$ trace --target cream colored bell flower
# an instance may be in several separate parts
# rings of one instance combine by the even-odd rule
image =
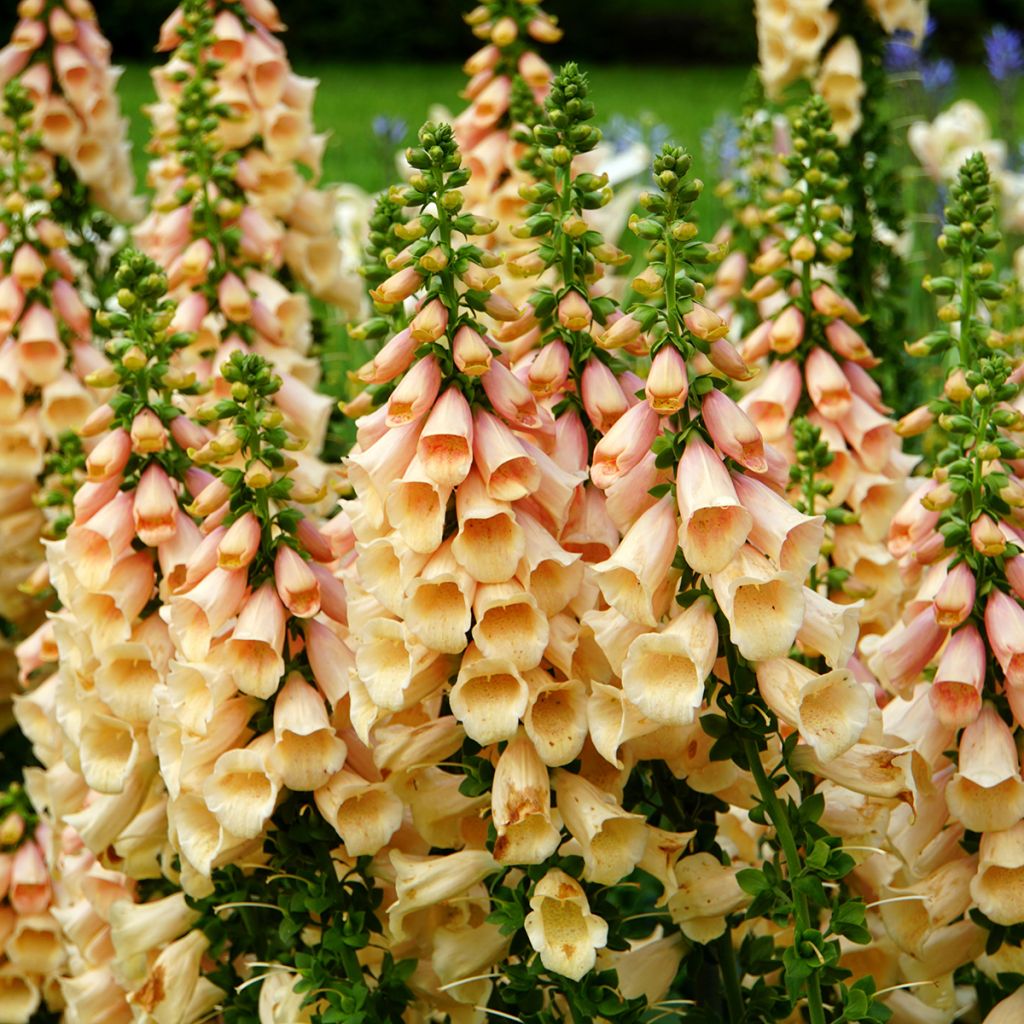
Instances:
[[[19,916],[12,933],[5,943],[5,953],[11,963],[28,974],[45,977],[58,971],[65,960],[65,952],[59,923],[50,913]]]
[[[190,1019],[186,1014],[201,977],[201,959],[210,945],[202,931],[195,930],[166,946],[153,963],[144,984],[130,994],[129,1001],[133,1007],[149,1015],[154,1024],[177,1024],[184,1019]]]
[[[981,912],[996,924],[1010,926],[1024,921],[1024,822],[1019,821],[1007,830],[984,833],[979,850],[979,869],[970,886],[971,895]]]
[[[624,999],[645,998],[650,1006],[658,1004],[666,997],[688,947],[687,942],[679,932],[662,935],[663,930],[660,924],[651,936],[638,940],[630,940],[629,948],[623,951],[602,949],[598,954],[597,965],[600,970],[615,969],[619,978],[618,989]]]
[[[873,699],[866,687],[855,680],[851,673],[844,669],[819,675],[805,666],[790,659],[772,659],[756,665],[758,687],[768,706],[785,722],[798,730],[802,739],[811,746],[820,760],[826,763],[844,753],[860,740],[867,726]]]
[[[184,893],[178,892],[165,897],[144,903],[137,903],[127,899],[113,902],[108,913],[113,945],[119,959],[125,960],[161,947],[185,934],[199,917],[198,912],[187,906]]]
[[[497,500],[490,495],[479,473],[471,471],[456,491],[456,510],[458,530],[452,544],[454,556],[470,577],[481,583],[501,583],[509,580],[516,572],[527,549],[526,537],[518,516],[509,502]],[[559,547],[551,538],[548,546]]]
[[[475,622],[472,634],[476,647],[485,658],[506,661],[521,672],[537,667],[548,644],[550,635],[548,619],[540,610],[531,594],[520,585],[516,579],[503,583],[479,584],[474,592],[473,611]]]
[[[591,691],[587,700],[587,719],[590,738],[594,748],[606,762],[620,771],[625,767],[619,751],[624,744],[655,731],[659,724],[646,718],[628,698],[622,689],[616,685],[591,682]]]
[[[414,641],[402,622],[377,617],[365,627],[355,646],[357,673],[369,697],[380,709],[399,710],[404,704],[416,678],[438,661],[437,653]]]
[[[213,869],[225,860],[231,852],[242,845],[243,840],[226,831],[207,806],[201,795],[193,793],[184,793],[168,805],[169,832],[172,842],[198,875],[209,878]]]
[[[15,1024],[28,1024],[41,1003],[41,994],[35,981],[28,975],[13,964],[7,963],[0,967],[0,1018]]]
[[[304,1007],[305,993],[294,991],[301,976],[286,966],[274,964],[267,968],[260,986],[260,994],[258,1004],[259,1024],[308,1024],[317,1010],[316,1002]]]
[[[553,777],[558,810],[566,827],[579,845],[584,861],[584,874],[587,879],[602,884],[613,885],[630,873],[644,855],[647,843],[647,825],[642,815],[627,812],[616,801],[614,797],[579,775],[560,768]]]
[[[719,607],[730,623],[732,641],[744,657],[753,661],[787,655],[803,622],[805,607],[804,589],[795,573],[775,569],[770,562],[748,544],[742,548],[726,567],[712,576],[711,582]]]
[[[443,849],[463,848],[468,846],[479,847],[483,841],[481,830],[485,810],[490,801],[486,793],[471,798],[460,792],[461,779],[458,775],[431,766],[409,774],[396,788],[410,812],[416,833],[431,846]]]
[[[514,664],[506,658],[487,658],[472,644],[466,651],[455,683],[448,697],[452,710],[470,738],[483,745],[510,738],[515,732],[527,708],[530,695],[528,685]]]
[[[275,809],[280,798],[283,781],[280,775],[270,767],[275,741],[272,734],[265,734],[258,737],[245,747],[227,750],[217,758],[210,774],[203,783],[202,792],[207,806],[224,829],[241,839],[255,838],[262,833]]]
[[[116,794],[123,790],[129,778],[142,760],[150,756],[149,744],[144,732],[140,734],[129,724],[116,717],[98,710],[88,714],[83,723],[79,739],[79,754],[82,773],[89,786],[99,793]]]
[[[818,92],[824,97],[832,114],[833,129],[841,145],[846,145],[862,124],[861,101],[866,91],[866,86],[863,80],[861,54],[854,39],[850,36],[842,36],[830,49],[823,61],[815,85]]]
[[[380,603],[392,615],[401,616],[407,588],[420,576],[429,556],[412,551],[397,533],[390,533],[355,545],[358,555],[356,564],[360,582]]]
[[[668,576],[676,548],[676,518],[671,499],[663,498],[640,516],[610,558],[592,567],[606,601],[629,620],[654,628],[658,621],[655,605],[656,594]]]
[[[584,565],[578,552],[571,552],[563,548],[534,517],[517,509],[515,522],[523,532],[525,541],[524,558],[517,570],[517,574],[544,614],[552,616],[563,610],[580,591],[583,583]]]
[[[296,672],[291,674],[278,694],[274,706],[274,745],[268,757],[268,766],[278,774],[286,788],[298,791],[316,790],[343,767],[348,749],[330,723],[323,697]]]
[[[438,548],[413,580],[407,584],[401,612],[407,628],[416,639],[427,648],[445,653],[456,654],[465,649],[472,620],[471,608],[477,584],[456,559],[453,541],[449,539]]]
[[[408,916],[418,911],[438,905],[463,894],[479,881],[498,870],[498,866],[487,850],[465,850],[443,856],[411,856],[393,849],[388,856],[395,871],[396,901],[387,909],[389,928],[397,940],[406,937],[404,922]]]
[[[387,519],[410,548],[418,553],[429,554],[439,546],[443,537],[445,515],[451,489],[438,484],[427,473],[418,455],[410,463],[401,479],[392,483],[385,505]]]
[[[1021,776],[1020,758],[1010,729],[991,705],[985,705],[975,720],[964,729],[960,739],[958,769],[946,788],[946,798],[951,814],[969,830],[981,832],[995,832],[1014,827],[1024,816],[1024,781]]]
[[[341,838],[349,855],[353,857],[376,854],[388,843],[403,821],[404,805],[389,783],[382,781],[371,782],[354,772],[346,769],[338,772],[314,792],[317,807]]]
[[[493,849],[495,860],[503,864],[541,864],[555,852],[561,840],[561,833],[552,820],[550,782],[547,769],[529,738],[521,734],[507,745],[496,765],[491,790],[491,813],[497,836]]]
[[[677,891],[668,899],[668,909],[673,919],[688,938],[697,943],[707,943],[723,934],[727,915],[743,907],[750,900],[735,880],[739,867],[722,865],[711,853],[701,852],[682,859],[676,864]]]
[[[708,598],[700,598],[679,614],[659,632],[642,634],[633,640],[621,668],[623,693],[646,717],[658,723],[686,725],[691,722],[704,697],[704,685],[714,666],[718,649],[718,633]]]
[[[884,898],[904,896],[908,899],[880,903],[879,911],[888,933],[902,951],[934,966],[936,975],[940,973],[934,948],[929,956],[925,955],[926,946],[935,939],[939,931],[965,914],[971,905],[970,885],[977,871],[977,857],[958,856],[948,861],[918,881],[904,886],[894,885],[884,888]]]
[[[530,899],[531,912],[526,917],[524,927],[532,946],[539,954],[545,968],[577,982],[597,964],[597,950],[605,947],[607,940],[607,923],[591,912],[585,892],[577,881],[560,870],[552,868],[536,885]]]
[[[931,788],[931,780],[925,760],[915,750],[898,747],[894,749],[867,743],[856,743],[849,750],[827,762],[823,762],[811,746],[800,746],[793,753],[792,766],[795,770],[808,771],[866,796],[895,799],[915,806],[920,794],[928,794]]]
[[[824,537],[824,516],[804,516],[765,484],[747,475],[735,472],[730,476],[738,498],[752,519],[748,541],[781,569],[793,572],[799,579],[804,579],[819,557]]]
[[[556,681],[543,672],[528,673],[528,705],[523,716],[524,730],[533,743],[540,759],[549,767],[556,767],[569,763],[580,754],[588,733],[588,712],[585,688],[580,680]]]

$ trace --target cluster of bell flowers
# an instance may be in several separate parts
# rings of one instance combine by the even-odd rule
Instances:
[[[830,106],[836,133],[842,143],[847,143],[862,123],[861,101],[865,92],[860,49],[852,35],[835,35],[846,28],[831,0],[758,0],[755,4],[761,78],[769,98],[777,99],[788,85],[800,79],[807,79]],[[927,14],[927,0],[868,0],[867,7],[886,33],[908,32],[917,40],[923,36]]]
[[[161,614],[169,627],[173,655],[165,686],[160,689],[152,734],[169,800],[170,837],[183,861],[183,883],[188,891],[204,891],[213,868],[248,850],[258,851],[270,816],[289,791],[320,793],[334,783],[346,762],[347,744],[329,717],[329,707],[340,702],[339,675],[344,669],[345,591],[329,568],[352,545],[343,517],[322,530],[294,503],[316,501],[317,491],[299,481],[297,463],[283,452],[297,445],[266,401],[280,382],[259,357],[235,355],[221,370],[235,397],[247,392],[225,424],[229,451],[220,451],[217,436],[195,454],[213,473],[191,506],[205,535],[185,567],[185,585],[168,599]],[[273,711],[262,731],[249,720],[263,707]],[[229,436],[248,429],[248,440],[235,442]]]
[[[53,856],[97,862],[93,873],[117,875],[119,907],[88,905],[73,886],[63,885],[75,931],[66,930],[66,945],[84,933],[96,955],[70,960],[61,982],[83,1006],[105,1006],[114,1021],[142,1009],[156,1020],[199,1020],[224,995],[198,975],[206,939],[189,930],[195,918],[180,894],[135,908],[134,882],[169,877],[193,895],[207,890],[211,870],[226,857],[259,850],[260,832],[289,787],[307,790],[323,784],[345,762],[345,743],[328,724],[326,705],[300,671],[336,697],[339,641],[332,634],[346,618],[342,585],[318,563],[309,568],[301,552],[313,551],[322,564],[334,561],[339,544],[296,511],[293,501],[316,499],[317,490],[275,445],[302,446],[280,428],[282,417],[264,400],[280,383],[260,356],[237,354],[224,365],[225,381],[236,395],[245,388],[261,450],[241,446],[233,419],[216,435],[185,415],[192,386],[168,365],[190,339],[173,330],[174,306],[161,299],[167,281],[147,257],[127,253],[117,274],[118,298],[128,311],[112,318],[117,394],[86,421],[86,480],[75,495],[74,520],[65,539],[47,544],[51,578],[63,606],[50,619],[59,656],[58,672],[16,701],[16,716],[44,768],[31,772],[32,799],[63,843]],[[274,718],[268,732],[254,733],[249,720],[271,698]],[[97,915],[111,928],[110,942],[93,934]],[[257,772],[267,791],[251,791]],[[75,1019],[94,1020],[84,1008]]]
[[[844,183],[835,177],[837,140],[825,101],[814,98],[792,122],[792,152],[781,159],[789,175],[767,216],[774,229],[749,267],[754,282],[744,290],[741,277],[715,278],[718,295],[725,300],[742,296],[757,303],[764,317],[742,340],[737,348],[745,363],[764,369],[751,382],[739,403],[767,440],[784,452],[791,465],[799,466],[800,449],[793,423],[806,418],[828,447],[827,465],[806,468],[822,477],[816,485],[801,468],[794,469],[790,497],[807,511],[828,513],[832,525],[828,543],[830,564],[841,570],[835,593],[865,597],[860,616],[861,635],[888,630],[902,606],[903,585],[896,562],[884,545],[891,519],[907,497],[906,477],[916,460],[901,450],[900,441],[878,386],[868,371],[879,363],[857,330],[864,318],[836,284],[835,268],[850,256],[852,236],[844,227],[844,211],[837,199]]]
[[[239,153],[236,181],[254,210],[248,215],[257,260],[279,267],[282,261],[313,295],[353,313],[359,306],[358,278],[342,273],[337,236],[334,227],[334,197],[331,191],[317,187],[327,135],[315,132],[312,117],[318,80],[293,73],[283,44],[276,34],[285,28],[273,3],[243,4],[241,11],[229,4],[219,4],[210,10],[214,23],[206,41],[209,57],[220,66],[207,65],[213,86],[207,86],[219,120],[213,135],[224,151]],[[156,140],[174,137],[182,70],[188,71],[190,61],[180,48],[181,30],[189,21],[190,4],[181,4],[162,26],[158,50],[173,51],[167,66],[152,73],[159,101],[149,108]],[[166,188],[166,176],[176,177],[175,169],[156,166],[151,173],[161,195],[173,196],[174,187]]]
[[[48,829],[36,819],[18,787],[0,794],[4,807],[0,828],[0,993],[0,1018],[13,1024],[27,1024],[41,1007],[58,1010],[62,1003],[57,979],[66,960],[56,906],[57,894],[47,862]]]
[[[127,120],[122,117],[115,87],[122,69],[110,65],[111,46],[98,27],[95,10],[89,0],[72,0],[66,4],[51,0],[22,0],[18,5],[19,18],[9,43],[0,52],[0,86],[16,78],[28,91],[33,104],[33,129],[39,133],[45,153],[67,161],[77,179],[86,186],[91,201],[121,222],[132,223],[141,215],[127,137]]]
[[[44,821],[36,829],[41,845],[36,866],[48,883],[51,926],[43,920],[34,926],[39,933],[32,936],[36,958],[47,956],[53,967],[41,989],[47,1006],[69,1024],[87,1024],[100,1020],[114,1024],[128,1024],[141,1018],[153,1021],[199,1021],[215,1006],[224,993],[208,980],[192,976],[205,946],[188,932],[196,916],[180,892],[144,904],[137,902],[137,882],[125,873],[102,864],[70,824],[54,829],[45,797],[37,794],[31,799],[44,809]],[[30,1000],[16,982],[10,985],[11,996],[28,1015],[3,1014],[4,1021],[29,1022],[33,1019]],[[40,769],[28,769],[25,779],[31,787],[39,779]]]
[[[560,341],[519,346],[510,322],[487,336],[432,298],[412,321],[418,336],[399,334],[372,362],[380,380],[398,381],[385,405],[361,419],[348,473],[356,496],[345,508],[356,539],[354,560],[342,573],[348,596],[348,641],[354,657],[348,685],[352,725],[381,768],[400,749],[422,755],[401,795],[411,804],[412,824],[426,844],[460,851],[440,858],[391,852],[398,897],[389,914],[393,930],[421,905],[402,894],[425,891],[424,878],[448,877],[437,900],[477,899],[480,880],[499,869],[544,862],[560,849],[583,857],[582,882],[613,885],[639,866],[659,879],[672,918],[693,941],[710,941],[747,898],[734,879],[742,861],[726,867],[707,852],[684,856],[692,834],[665,832],[622,806],[623,786],[637,760],[662,759],[692,787],[747,808],[754,802],[752,779],[734,765],[709,762],[710,740],[697,722],[706,683],[719,658],[718,607],[741,654],[755,662],[770,703],[828,761],[857,742],[868,721],[872,692],[846,670],[856,637],[856,607],[838,606],[803,584],[823,539],[823,518],[798,514],[785,500],[787,462],[724,391],[703,385],[678,466],[677,500],[649,493],[671,479],[650,448],[671,417],[688,407],[687,359],[673,346],[662,347],[645,380],[595,355],[571,375],[569,346]],[[579,881],[553,869],[535,886],[525,930],[547,969],[577,979],[595,966],[606,930]],[[559,303],[555,321],[611,350],[643,335],[643,310],[612,321],[603,333],[579,291],[568,291]],[[495,752],[495,775],[489,798],[460,795],[458,778],[441,767],[463,736]],[[694,303],[684,327],[740,378],[747,370],[708,330],[710,312]],[[681,611],[675,604],[677,546],[692,571],[705,577],[710,593]],[[831,670],[819,675],[788,658],[794,642],[825,657]],[[405,267],[378,289],[389,296],[422,283],[422,272]],[[434,935],[424,931],[413,946],[421,961],[444,962]],[[489,805],[496,838],[491,850],[482,847],[478,813]],[[502,954],[480,938],[479,959],[462,967],[477,974]],[[428,1003],[455,977],[417,975]],[[448,998],[480,1000],[479,991],[451,989]],[[447,714],[438,717],[439,698],[448,678]],[[393,841],[402,837],[397,815],[390,827]],[[679,962],[678,939],[666,951]]]
[[[180,506],[188,494],[185,472],[189,464],[183,445],[203,445],[208,438],[204,429],[186,418],[172,401],[180,384],[165,361],[161,374],[157,365],[188,340],[167,332],[173,311],[158,304],[166,284],[151,262],[138,255],[124,257],[117,274],[119,296],[133,311],[112,315],[112,327],[126,335],[110,342],[114,361],[109,371],[116,392],[90,415],[80,430],[85,441],[84,480],[76,491],[67,536],[47,542],[48,575],[62,606],[48,618],[50,645],[58,652],[56,672],[15,700],[15,715],[44,769],[32,778],[33,799],[57,835],[74,829],[75,843],[138,878],[159,876],[166,837],[166,799],[148,736],[148,724],[156,709],[156,686],[166,674],[173,647],[165,624],[150,606],[155,591],[167,591],[200,540],[199,530]],[[41,654],[25,643],[19,650],[25,676],[37,667]]]
[[[532,0],[519,0],[511,5],[488,0],[465,16],[475,35],[486,44],[466,60],[463,69],[470,78],[462,95],[469,105],[451,121],[455,136],[471,178],[465,189],[466,203],[481,215],[495,219],[498,228],[480,243],[502,252],[510,262],[530,248],[529,241],[515,232],[528,202],[520,191],[534,182],[538,163],[537,145],[532,128],[544,117],[543,107],[550,90],[553,74],[547,62],[531,47],[535,43],[553,44],[563,37],[557,21]],[[603,142],[576,163],[577,172],[607,173],[610,183],[619,187],[610,202],[583,214],[589,226],[611,238],[620,236],[638,191],[629,183],[648,169],[651,157],[646,146],[638,142],[619,152]],[[521,302],[529,295],[529,280],[501,269],[503,289],[512,301]]]
[[[2,482],[3,568],[0,578],[0,614],[14,626],[14,642],[33,632],[43,614],[39,602],[31,595],[45,588],[45,572],[37,574],[43,559],[40,537],[52,526],[40,506],[47,487],[48,462],[67,432],[75,432],[93,409],[98,393],[85,382],[108,365],[105,355],[93,346],[91,313],[83,298],[84,269],[70,251],[70,237],[54,217],[52,202],[59,190],[51,174],[52,162],[31,136],[32,103],[26,89],[13,82],[7,86],[4,97],[3,165],[0,169],[4,206],[0,221],[0,478]],[[4,639],[3,687],[5,700],[18,679],[11,648]],[[45,642],[42,634],[25,641],[38,648]]]
[[[864,641],[868,664],[887,694],[882,716],[886,744],[911,766],[904,806],[887,806],[868,795],[859,824],[846,835],[873,848],[855,872],[856,884],[879,905],[878,942],[879,984],[909,986],[890,995],[889,1004],[908,1020],[951,1022],[974,1007],[974,990],[956,984],[955,972],[969,962],[990,979],[1019,968],[1019,947],[989,943],[992,927],[1015,926],[1022,921],[1020,836],[1024,827],[1024,786],[1016,737],[1024,708],[1020,696],[1022,601],[1017,465],[1020,457],[1019,373],[999,350],[1003,339],[985,322],[984,305],[999,300],[1003,288],[992,280],[988,251],[1000,241],[992,226],[991,190],[985,160],[979,152],[965,162],[951,191],[940,248],[963,270],[962,284],[946,277],[927,279],[925,286],[942,300],[941,327],[910,347],[914,355],[955,351],[941,397],[902,419],[903,434],[921,433],[936,423],[948,437],[932,476],[921,480],[892,521],[888,542],[908,588],[899,619],[887,633]],[[1012,1000],[987,1020],[1009,1020],[1016,1005]]]
[[[325,136],[314,134],[311,117],[316,82],[293,74],[280,41],[271,33],[282,27],[272,4],[253,6],[244,21],[231,9],[190,2],[175,10],[163,27],[160,48],[174,50],[167,64],[152,73],[159,101],[148,108],[155,132],[149,178],[156,191],[153,209],[136,231],[137,243],[166,269],[178,306],[178,327],[195,334],[195,345],[181,359],[203,377],[216,377],[216,366],[236,350],[254,351],[273,362],[285,383],[275,399],[294,430],[308,438],[314,453],[322,447],[331,408],[330,399],[315,392],[321,366],[310,353],[312,330],[309,294],[354,311],[360,303],[358,280],[342,274],[331,192],[315,187]],[[309,293],[281,282],[292,275]]]

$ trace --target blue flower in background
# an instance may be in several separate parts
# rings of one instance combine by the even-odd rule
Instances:
[[[740,154],[739,145],[740,129],[735,117],[723,112],[716,115],[714,122],[702,135],[701,142],[706,164],[717,169],[719,178],[728,178],[734,174]]]
[[[384,143],[395,146],[400,145],[405,139],[408,129],[406,121],[402,118],[379,114],[374,117],[371,123],[373,134]]]
[[[884,56],[884,68],[891,74],[898,74],[911,72],[919,69],[921,60],[920,49],[914,45],[913,34],[906,29],[897,29],[886,46]]]
[[[668,126],[657,120],[653,114],[645,112],[633,120],[620,114],[613,115],[605,125],[603,133],[605,141],[611,144],[615,153],[623,153],[638,144],[645,144],[652,152],[658,152],[669,139],[670,133]]]
[[[996,25],[984,39],[986,55],[986,65],[991,76],[996,82],[1005,83],[1021,76],[1024,71],[1024,42],[1020,33],[1001,25]]]
[[[620,153],[643,141],[643,129],[639,122],[628,118],[620,114],[615,114],[607,122],[603,134],[605,141],[611,144],[615,153]]]
[[[925,90],[932,95],[940,96],[950,90],[954,84],[956,75],[955,66],[952,61],[946,58],[938,58],[938,59],[924,63],[921,68],[922,83]]]

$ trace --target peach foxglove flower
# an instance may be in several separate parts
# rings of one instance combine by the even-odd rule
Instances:
[[[763,473],[768,469],[763,440],[759,431],[743,411],[717,387],[703,398],[702,409],[705,425],[718,448],[726,455],[734,459],[752,472]]]
[[[456,487],[464,481],[472,465],[473,424],[472,415],[468,403],[458,388],[449,386],[436,401],[420,434],[417,444],[417,454],[422,464],[424,472],[440,487]]]
[[[982,693],[985,677],[987,653],[980,633],[973,624],[967,624],[952,634],[941,656],[929,694],[931,704],[943,724],[956,729],[967,726],[976,719],[982,708]]]
[[[613,482],[638,464],[650,449],[659,427],[659,416],[647,402],[639,402],[622,415],[595,446],[590,469],[591,479],[598,488],[607,489]]]
[[[794,573],[778,570],[747,544],[724,569],[712,576],[712,585],[719,607],[730,623],[731,639],[745,658],[755,661],[769,658],[786,656],[804,620],[805,602],[804,590]]]
[[[708,600],[701,598],[678,615],[658,633],[641,633],[630,645],[621,669],[623,691],[630,701],[651,721],[673,725],[683,725],[691,723],[704,697],[704,685],[714,665],[718,649],[718,632]]]
[[[278,594],[282,602],[292,615],[301,618],[310,618],[320,610],[321,602],[320,587],[316,577],[306,560],[287,544],[280,544],[275,555],[274,579]]]
[[[419,911],[431,908],[463,895],[484,878],[498,870],[498,866],[487,850],[465,850],[442,856],[412,856],[393,849],[389,856],[396,873],[396,900],[387,910],[390,930],[396,939],[404,939],[406,918]]]
[[[600,433],[605,434],[631,404],[627,398],[619,382],[612,371],[600,360],[592,359],[587,361],[581,377],[581,395],[584,409],[589,420]]]
[[[494,857],[501,864],[540,864],[554,853],[561,840],[560,830],[552,823],[549,774],[529,738],[521,735],[508,744],[496,766],[491,795],[492,816],[498,836],[494,846]]]
[[[322,696],[297,673],[292,673],[278,694],[274,706],[274,745],[268,761],[270,768],[279,775],[285,786],[292,790],[309,791],[319,788],[344,765],[347,749],[330,724]]]
[[[1006,830],[993,831],[982,835],[979,851],[979,871],[972,881],[970,889],[973,900],[983,914],[996,924],[1010,926],[1024,920],[1024,888],[1021,883],[1024,878],[1024,822],[1019,820]]]
[[[630,873],[643,856],[646,845],[646,823],[642,815],[628,813],[617,803],[612,795],[600,789],[579,775],[560,768],[553,777],[559,811],[567,828],[580,847],[584,862],[584,874],[587,879],[602,884],[613,885]]]
[[[452,345],[453,360],[459,371],[471,377],[479,377],[485,374],[490,367],[493,356],[492,350],[483,336],[467,325],[462,325],[455,333]]]
[[[540,473],[536,459],[526,447],[499,419],[479,408],[473,417],[473,441],[474,465],[479,471],[489,495],[493,498],[504,501],[514,501],[533,493],[540,484]]]
[[[1010,729],[992,706],[985,705],[974,721],[965,728],[960,738],[958,771],[946,788],[946,798],[952,815],[971,831],[986,832],[1010,828],[1024,817],[1024,782],[1021,777],[1020,760]]]
[[[1016,687],[1024,685],[1024,610],[1018,601],[997,589],[993,589],[986,604],[984,619],[988,643],[1009,684]]]
[[[860,740],[867,726],[872,702],[870,692],[846,670],[842,669],[819,675],[792,659],[772,659],[758,663],[756,670],[759,689],[769,707],[785,722],[798,730],[802,739],[811,746],[820,760],[826,763],[844,753]]]
[[[703,573],[721,571],[745,544],[752,525],[752,517],[740,502],[725,466],[717,455],[696,433],[688,441],[678,468],[676,493],[681,520],[678,529],[678,539],[687,563],[696,571]]]
[[[350,857],[377,854],[389,841],[402,824],[404,809],[402,801],[387,782],[370,782],[350,770],[341,770],[314,792],[317,807],[341,838]]]
[[[652,627],[656,626],[659,618],[655,606],[655,599],[669,572],[676,548],[676,523],[675,514],[670,498],[663,498],[643,514],[631,528],[610,558],[593,567],[605,600],[628,619]]]

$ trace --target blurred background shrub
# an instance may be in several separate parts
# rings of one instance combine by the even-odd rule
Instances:
[[[750,64],[756,56],[752,0],[547,0],[546,9],[561,19],[568,32],[564,42],[550,51],[556,61],[568,54],[581,61],[646,64],[650,62],[673,65],[720,62]],[[462,13],[472,5],[472,0],[389,0],[385,3],[369,3],[358,0],[279,0],[278,5],[289,28],[287,40],[292,59],[359,61],[377,60],[460,61],[467,55],[471,41],[460,27]],[[938,50],[945,43],[958,60],[969,62],[982,60],[981,36],[990,23],[1000,22],[1024,28],[1024,0],[932,0],[930,7],[942,30]],[[151,52],[159,24],[174,5],[173,0],[98,0],[97,8],[118,60],[144,60]],[[13,20],[14,3],[0,3],[0,29],[5,36]]]

